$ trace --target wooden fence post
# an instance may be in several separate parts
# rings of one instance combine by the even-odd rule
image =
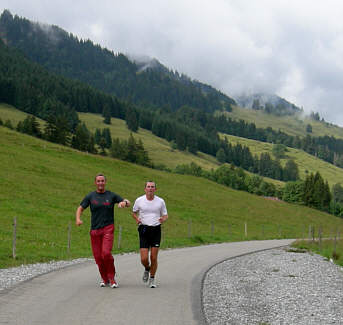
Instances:
[[[193,220],[189,219],[188,228],[188,238],[191,238],[192,236],[192,221]]]
[[[337,243],[337,237],[335,234],[334,239],[334,243],[333,254],[332,255],[334,259],[337,259],[336,249]]]
[[[13,224],[13,237],[12,250],[12,254],[14,260],[16,257],[16,241],[17,225],[17,219],[18,218],[14,217]]]
[[[69,221],[68,228],[68,242],[67,249],[67,253],[70,254],[71,242],[71,221]]]
[[[118,241],[118,248],[119,250],[121,246],[122,232],[122,227],[120,224],[119,226]]]
[[[245,223],[245,237],[247,237],[248,236],[247,223],[246,221]]]
[[[310,224],[308,227],[308,240],[312,240],[311,239],[312,228]]]

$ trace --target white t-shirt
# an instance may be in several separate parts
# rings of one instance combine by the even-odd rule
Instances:
[[[141,221],[141,224],[151,226],[155,226],[160,225],[159,218],[167,214],[167,210],[166,208],[165,201],[161,198],[155,195],[153,200],[148,200],[145,195],[141,195],[143,196],[138,197],[135,202],[133,208],[133,213],[139,213],[139,217]]]

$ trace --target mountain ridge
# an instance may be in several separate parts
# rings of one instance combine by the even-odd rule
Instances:
[[[158,70],[150,68],[143,70],[122,53],[116,53],[93,43],[89,40],[83,40],[54,25],[42,25],[17,16],[13,16],[8,10],[4,10],[0,18],[0,35],[5,40],[7,45],[18,48],[29,58],[53,72],[88,83],[101,90],[116,96],[121,99],[129,101],[139,105],[150,105],[154,107],[162,107],[168,104],[172,110],[176,110],[182,106],[187,105],[209,111],[220,109],[230,110],[231,105],[236,104],[233,99],[210,86],[181,77],[182,80],[188,80],[181,83],[177,73],[171,71],[159,63]]]

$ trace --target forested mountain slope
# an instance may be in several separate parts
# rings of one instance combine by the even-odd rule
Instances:
[[[176,110],[186,104],[210,112],[223,108],[228,110],[235,101],[212,87],[192,80],[186,76],[171,71],[159,64],[142,69],[142,65],[129,60],[125,55],[111,51],[94,44],[89,40],[81,40],[58,27],[34,23],[26,19],[13,15],[5,9],[0,18],[0,34],[3,41],[8,45],[22,51],[29,59],[42,65],[52,72],[85,82],[94,87],[125,100],[143,106],[148,106]]]

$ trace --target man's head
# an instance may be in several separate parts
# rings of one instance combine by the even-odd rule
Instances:
[[[105,192],[106,178],[104,174],[100,173],[96,175],[95,178],[96,191],[100,193],[101,193]]]
[[[157,188],[156,187],[156,183],[153,181],[147,181],[145,184],[145,191],[147,198],[151,198],[150,199],[154,197],[154,194]]]

